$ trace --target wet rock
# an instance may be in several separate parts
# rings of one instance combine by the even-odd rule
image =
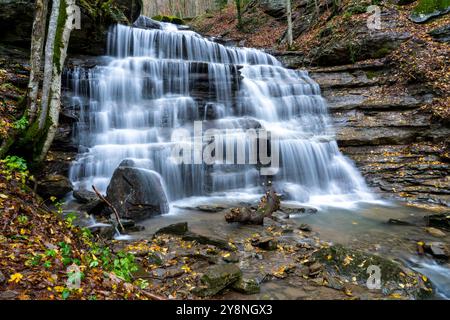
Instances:
[[[318,275],[322,269],[323,267],[321,263],[315,262],[309,266],[309,276],[314,277]]]
[[[251,242],[253,246],[260,248],[264,250],[272,251],[277,249],[278,241],[272,237],[261,237],[263,238],[253,239],[252,242]]]
[[[254,279],[249,278],[245,278],[243,277],[237,281],[232,285],[232,289],[238,292],[245,294],[255,294],[260,292],[260,286],[256,280]]]
[[[162,234],[181,235],[183,235],[187,233],[188,231],[188,223],[186,222],[181,222],[179,223],[171,224],[171,225],[164,227],[156,231],[155,235]]]
[[[444,237],[447,235],[444,232],[436,228],[432,227],[429,227],[425,228],[425,231],[431,235],[435,237]]]
[[[90,229],[92,233],[92,234],[96,234],[105,239],[109,240],[114,239],[115,233],[116,235],[116,230],[114,226],[111,224],[102,224],[100,225],[87,227]]]
[[[412,224],[406,221],[405,221],[398,219],[394,219],[392,218],[388,220],[388,224],[397,225],[405,226],[409,226],[412,225]]]
[[[148,263],[154,265],[160,266],[163,264],[163,260],[160,254],[156,252],[149,252],[146,258]]]
[[[302,224],[297,228],[300,230],[307,232],[311,232],[312,230],[311,226],[307,224],[304,223]]]
[[[199,296],[204,297],[212,296],[218,293],[224,289],[228,287],[240,279],[242,275],[242,272],[237,265],[233,264],[223,264],[219,265],[210,266],[203,275],[200,280],[203,285],[194,290],[194,293]]]
[[[129,167],[118,167],[114,172],[110,183],[107,189],[107,198],[116,209],[121,217],[131,219],[137,221],[145,219],[155,215],[166,213],[169,211],[168,201],[163,188],[160,176],[154,171],[144,169]]]
[[[160,22],[147,17],[142,15],[133,23],[133,27],[135,27],[145,29],[162,29],[162,26]]]
[[[369,266],[377,266],[381,269],[381,274],[383,294],[389,294],[399,289],[398,284],[407,282],[415,285],[403,289],[405,293],[412,297],[423,297],[432,293],[432,287],[430,281],[424,281],[421,274],[406,268],[397,262],[372,254],[357,250],[353,250],[339,245],[322,248],[313,254],[312,258],[323,265],[328,275],[336,277],[342,280],[355,282],[362,286],[366,286],[368,275],[367,271]]]
[[[194,241],[201,244],[210,245],[216,246],[216,247],[224,250],[228,250],[233,251],[233,248],[229,245],[227,241],[217,238],[209,237],[191,232],[186,232],[182,237],[183,240],[188,241]]]
[[[235,263],[239,262],[239,258],[237,254],[233,252],[232,253],[228,253],[223,256],[222,258],[225,262],[230,263]]]
[[[89,203],[93,201],[98,200],[98,198],[96,194],[94,192],[83,189],[78,189],[80,190],[74,190],[73,193],[74,198],[80,203],[85,204]]]
[[[445,244],[441,242],[429,242],[424,245],[425,252],[429,253],[434,256],[433,257],[441,259],[448,259],[449,257],[449,249],[446,244]]]
[[[79,211],[83,211],[90,215],[99,215],[103,213],[106,207],[106,205],[103,201],[99,199],[95,199],[79,207]]]
[[[128,229],[134,227],[136,225],[135,221],[128,219],[120,219],[120,221],[122,225],[125,229]]]
[[[65,197],[64,196],[73,190],[72,184],[68,178],[64,176],[60,175],[48,175],[38,181],[37,186],[37,193],[45,199],[47,199],[53,196],[59,198]]]
[[[429,32],[429,33],[436,41],[443,42],[450,42],[450,24],[443,26],[435,29]]]
[[[282,223],[284,219],[289,219],[290,216],[289,213],[288,213],[281,211],[275,211],[271,216],[272,219],[278,222]]]
[[[432,215],[424,217],[429,226],[440,228],[444,228],[445,229],[450,230],[450,214],[434,214],[436,215]]]

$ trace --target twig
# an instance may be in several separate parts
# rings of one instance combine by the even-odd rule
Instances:
[[[97,196],[111,208],[114,213],[117,220],[118,224],[121,228],[122,231],[125,231],[125,229],[122,224],[120,220],[120,217],[115,207],[102,195],[100,193],[93,184],[92,187]]]

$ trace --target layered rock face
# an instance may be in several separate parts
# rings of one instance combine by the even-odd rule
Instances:
[[[432,99],[432,95],[410,88],[409,92],[401,92],[389,95],[382,90],[390,85],[390,74],[393,70],[381,61],[372,62],[374,63],[313,69],[311,75],[321,86],[323,94],[327,100],[331,114],[334,119],[337,132],[337,139],[342,151],[354,160],[370,185],[379,192],[392,193],[406,199],[424,201],[448,206],[450,199],[449,159],[444,144],[450,133],[450,129],[446,126],[434,122],[430,113],[421,108]]]

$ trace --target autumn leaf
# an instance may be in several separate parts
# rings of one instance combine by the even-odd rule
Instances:
[[[15,273],[11,275],[9,280],[7,281],[9,282],[13,282],[18,283],[23,279],[23,275],[19,273]]]

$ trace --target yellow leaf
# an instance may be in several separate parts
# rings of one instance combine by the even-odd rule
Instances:
[[[427,282],[428,279],[427,278],[425,275],[422,275],[422,278],[424,282]]]
[[[13,282],[17,283],[21,281],[23,277],[23,275],[19,273],[16,273],[11,275],[9,281],[7,282]]]
[[[353,296],[352,292],[349,288],[345,288],[344,291],[344,292],[346,295],[351,297],[352,296]]]

